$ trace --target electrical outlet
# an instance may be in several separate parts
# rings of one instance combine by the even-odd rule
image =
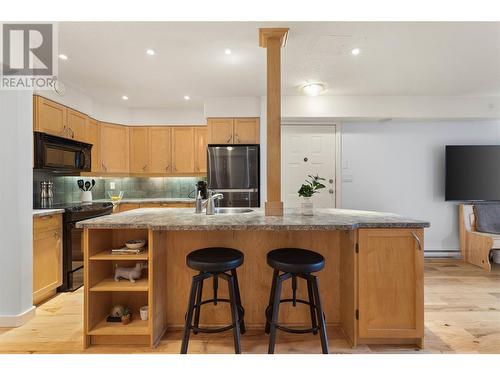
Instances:
[[[116,188],[115,182],[110,182],[110,189],[113,190]]]

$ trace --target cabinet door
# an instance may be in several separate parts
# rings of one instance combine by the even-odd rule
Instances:
[[[260,118],[235,118],[234,120],[233,143],[238,144],[260,144]]]
[[[171,128],[165,127],[150,127],[150,140],[151,158],[150,165],[151,163],[150,172],[153,173],[160,173],[167,174],[172,172],[171,159],[172,155],[171,142]]]
[[[233,118],[209,118],[208,121],[208,127],[209,137],[208,144],[229,144],[233,143]]]
[[[172,157],[173,173],[193,173],[195,168],[195,154],[194,131],[194,127],[174,127],[172,130]]]
[[[423,336],[423,229],[359,229],[358,280],[359,338],[419,338]]]
[[[195,128],[195,172],[203,173],[207,172],[207,128],[203,127]]]
[[[148,173],[150,169],[149,161],[150,159],[149,134],[149,128],[145,127],[131,127],[129,131],[130,133],[130,173]]]
[[[68,108],[67,111],[67,122],[69,134],[69,137],[75,140],[85,142],[85,133],[87,122],[88,116],[82,113],[73,110]]]
[[[61,215],[58,215],[57,226],[51,228],[47,230],[34,230],[33,237],[33,303],[37,304],[45,298],[58,287],[62,284],[62,232]],[[35,222],[51,220],[54,217],[48,217],[34,218]]]
[[[129,173],[129,131],[128,127],[106,123],[100,123],[100,143],[101,167],[103,172],[112,173]]]
[[[140,204],[136,203],[120,203],[120,204],[116,206],[118,207],[117,212],[122,212],[136,209],[140,208]]]
[[[59,104],[39,96],[34,96],[34,129],[37,131],[59,136],[66,137],[70,136],[67,130],[67,110],[65,106]]]
[[[86,138],[85,142],[91,144],[92,144],[91,159],[92,157],[91,164],[91,172],[99,172],[101,163],[100,164],[99,145],[100,147],[99,140],[99,123],[95,120],[89,118],[87,122],[86,133]]]

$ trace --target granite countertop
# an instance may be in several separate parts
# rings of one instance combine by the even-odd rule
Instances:
[[[158,203],[192,203],[196,202],[194,198],[125,198],[121,200],[113,202],[109,199],[97,199],[92,202],[111,202],[117,205],[123,203],[138,203],[136,204],[145,203],[153,203],[151,204]]]
[[[159,208],[143,208],[87,220],[77,223],[78,228],[129,228],[161,230],[293,230],[350,230],[360,228],[421,228],[430,226],[430,222],[408,218],[394,214],[378,212],[338,209],[316,209],[314,216],[302,216],[300,209],[285,209],[284,217],[266,217],[262,208],[257,208],[252,212],[248,213],[207,215],[203,214],[195,214],[192,208],[174,208],[167,210]]]
[[[33,217],[40,217],[52,215],[57,214],[61,214],[65,212],[65,210],[63,209],[34,209],[33,212]]]

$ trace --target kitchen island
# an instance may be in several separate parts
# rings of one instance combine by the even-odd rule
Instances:
[[[160,208],[144,208],[83,221],[76,225],[84,229],[85,279],[84,345],[113,344],[138,344],[156,346],[167,329],[180,329],[183,325],[193,271],[186,266],[185,257],[190,251],[205,247],[220,246],[236,248],[244,253],[246,259],[238,271],[246,326],[263,329],[273,270],[266,264],[266,252],[281,247],[297,247],[317,251],[325,257],[326,267],[319,272],[320,290],[327,325],[338,325],[353,347],[359,343],[412,344],[422,347],[424,326],[423,303],[423,257],[424,229],[430,223],[387,213],[334,209],[318,209],[312,217],[302,216],[299,210],[287,209],[282,217],[265,217],[263,208],[245,213],[208,215],[194,214],[191,208],[168,209]],[[200,323],[209,326],[225,324],[231,319],[228,305],[203,305]],[[310,324],[308,306],[283,306],[280,310],[280,321],[292,326],[305,326]],[[137,262],[147,262],[148,268],[136,283],[125,281],[115,282],[112,277],[115,266],[131,266]],[[106,317],[115,304],[130,306],[135,317],[129,325],[124,326],[106,322]],[[122,247],[126,240],[143,238],[148,240],[147,251],[136,255],[115,255],[110,253],[110,249]],[[149,320],[143,321],[138,318],[139,307],[149,305]],[[306,286],[298,281],[298,298],[304,298],[307,291]],[[290,298],[291,286],[284,284],[283,298]],[[221,281],[220,294],[226,298],[228,288]],[[212,288],[204,288],[204,298],[209,298]]]

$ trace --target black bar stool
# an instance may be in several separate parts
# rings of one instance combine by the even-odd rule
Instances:
[[[265,332],[270,334],[268,353],[273,355],[275,346],[276,334],[277,329],[292,333],[311,333],[315,334],[320,333],[321,344],[323,354],[328,354],[328,344],[324,314],[322,309],[318,285],[318,278],[311,273],[323,270],[325,263],[324,257],[318,253],[308,250],[293,248],[284,248],[271,251],[267,254],[267,262],[274,270],[271,291],[268,306],[266,310],[266,323]],[[311,318],[311,329],[294,329],[278,324],[279,307],[280,303],[287,303],[292,302],[294,307],[299,303],[309,305]],[[296,298],[297,283],[297,277],[307,280],[308,296],[308,301],[302,300]],[[293,294],[291,299],[281,299],[282,282],[292,278],[292,292]]]
[[[236,268],[242,265],[244,258],[244,254],[237,250],[229,248],[215,247],[196,250],[188,254],[186,258],[187,267],[199,271],[199,274],[193,277],[186,316],[183,338],[181,349],[181,354],[187,354],[190,333],[191,329],[195,335],[199,332],[208,333],[217,333],[232,329],[234,338],[235,354],[241,353],[240,338],[240,332],[245,334],[244,315],[244,310],[242,306],[236,270]],[[231,307],[232,324],[223,327],[215,328],[199,328],[199,322],[201,306],[208,303],[218,304],[218,302],[230,303]],[[213,299],[206,300],[202,301],[203,282],[206,279],[213,277]],[[229,288],[229,299],[218,298],[217,294],[218,290],[218,278],[220,277],[227,281]],[[194,313],[194,324],[193,321],[193,311]]]

